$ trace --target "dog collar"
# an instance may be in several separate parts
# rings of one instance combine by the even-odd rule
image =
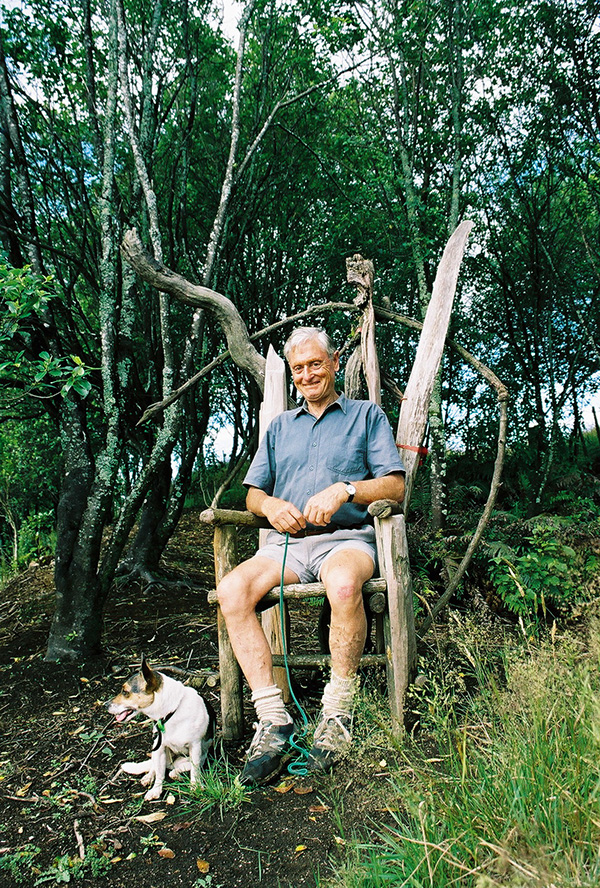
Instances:
[[[169,713],[163,718],[157,720],[155,723],[156,728],[163,734],[165,730],[165,725],[168,720],[173,716],[176,710],[174,710]]]
[[[157,735],[153,750],[154,751],[160,747],[161,743],[161,736],[159,736],[165,732],[165,726],[168,721],[174,714],[176,710],[169,713],[163,718],[159,719],[154,722],[154,730]]]

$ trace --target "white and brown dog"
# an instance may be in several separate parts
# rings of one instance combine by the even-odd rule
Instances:
[[[143,762],[124,762],[120,768],[130,774],[144,774],[141,784],[150,786],[144,797],[147,801],[160,798],[167,768],[171,777],[176,777],[189,770],[191,786],[195,786],[199,778],[199,773],[214,739],[216,717],[212,706],[194,689],[158,671],[153,671],[144,657],[140,672],[133,675],[125,682],[119,694],[105,705],[119,723],[126,723],[141,713],[153,721],[153,744],[151,758]]]

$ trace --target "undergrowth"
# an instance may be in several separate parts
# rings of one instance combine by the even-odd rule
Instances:
[[[390,779],[397,804],[390,805],[391,827],[376,828],[377,840],[356,841],[347,862],[330,885],[348,888],[382,888],[468,886],[479,888],[546,886],[562,888],[600,884],[600,851],[597,843],[600,826],[600,621],[592,623],[587,645],[571,636],[554,639],[518,654],[503,654],[506,682],[499,683],[496,661],[490,664],[483,651],[466,641],[476,686],[466,699],[448,700],[448,688],[440,692],[440,675],[428,681],[421,703],[427,710],[427,732],[404,745],[405,764]]]

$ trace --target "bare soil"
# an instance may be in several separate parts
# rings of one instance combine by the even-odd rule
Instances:
[[[120,727],[107,712],[103,703],[117,692],[123,679],[138,667],[143,652],[154,665],[173,665],[198,671],[217,664],[215,612],[205,601],[213,582],[212,535],[190,514],[183,519],[163,561],[168,583],[144,589],[126,583],[116,588],[106,613],[105,658],[75,667],[43,662],[54,598],[51,564],[31,566],[0,593],[0,796],[2,800],[0,855],[13,864],[11,871],[0,865],[0,886],[54,884],[73,880],[75,884],[133,888],[161,888],[165,885],[192,888],[294,888],[323,885],[344,856],[346,839],[359,833],[365,835],[385,822],[390,791],[384,759],[391,750],[376,746],[342,764],[334,775],[310,782],[289,778],[281,784],[253,791],[237,809],[200,813],[180,795],[176,782],[168,787],[173,801],[145,802],[139,780],[118,770],[122,760],[145,757],[151,746],[151,725],[142,719]],[[323,681],[321,674],[308,674],[295,689],[310,719],[316,714]],[[216,754],[227,760],[233,773],[240,770],[252,731],[252,711],[248,707],[245,742],[218,744]],[[316,608],[307,606],[295,631],[299,639],[312,636]],[[219,712],[218,688],[202,691]],[[88,860],[75,879],[74,865],[86,854]]]

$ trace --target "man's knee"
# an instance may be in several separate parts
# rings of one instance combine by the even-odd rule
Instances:
[[[248,608],[247,598],[248,588],[242,577],[233,570],[222,578],[218,584],[216,590],[218,602],[222,612],[226,619],[231,614],[238,613]]]

